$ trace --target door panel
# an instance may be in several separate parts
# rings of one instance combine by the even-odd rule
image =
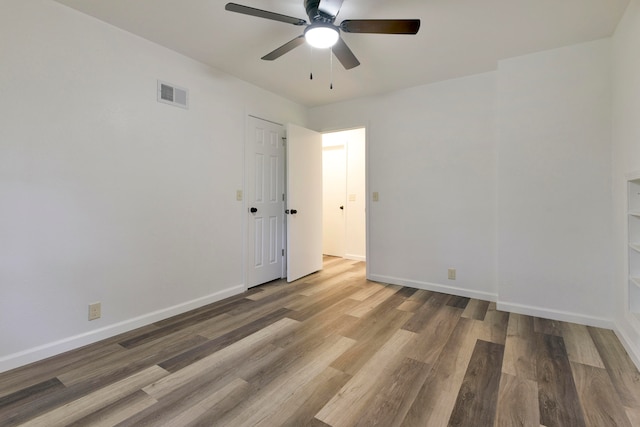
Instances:
[[[247,139],[245,147],[247,192],[246,196],[248,221],[247,244],[247,286],[250,287],[282,277],[282,252],[284,239],[282,229],[282,225],[284,221],[284,203],[282,199],[284,192],[284,147],[282,142],[283,126],[249,116],[248,124]],[[251,208],[255,208],[255,212],[251,212]]]
[[[347,183],[346,162],[346,151],[344,145],[336,145],[323,147],[323,253],[327,255],[342,257],[345,255],[345,242],[346,226],[345,219],[347,204],[345,199]]]
[[[287,281],[292,281],[322,269],[322,172],[322,139],[321,134],[298,126],[289,124],[287,130],[287,208],[290,212],[297,211],[287,215]]]

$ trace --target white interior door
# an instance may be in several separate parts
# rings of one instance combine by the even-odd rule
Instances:
[[[288,124],[287,129],[287,209],[289,213],[287,217],[287,282],[292,281],[322,269],[322,246],[323,242],[322,221],[323,210],[322,203],[322,134],[294,125]]]
[[[284,159],[283,126],[249,116],[245,152],[247,227],[247,287],[255,286],[282,277],[283,269],[284,214]]]
[[[345,220],[347,175],[346,156],[345,145],[330,145],[323,147],[323,253],[327,255],[342,257],[345,255],[345,243],[346,225]]]

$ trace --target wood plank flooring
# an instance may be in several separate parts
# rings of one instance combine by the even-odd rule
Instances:
[[[323,270],[289,285],[279,280],[239,295],[41,362],[0,374],[0,426],[333,426],[465,426],[482,427],[639,426],[640,417],[640,375],[612,331],[497,311],[494,303],[416,289],[370,282],[364,278],[364,263],[326,257]]]

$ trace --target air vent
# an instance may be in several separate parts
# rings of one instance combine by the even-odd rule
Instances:
[[[188,90],[183,88],[178,87],[174,85],[164,82],[158,80],[158,92],[157,96],[158,102],[160,102],[176,106],[183,108],[188,108]]]

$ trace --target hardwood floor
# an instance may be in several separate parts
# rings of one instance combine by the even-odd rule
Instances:
[[[324,270],[288,285],[280,281],[255,288],[246,293],[35,364],[0,374],[0,426],[63,426],[423,426],[548,426],[639,426],[640,416],[640,375],[612,331],[497,311],[494,303],[366,281],[363,263],[327,257]]]

